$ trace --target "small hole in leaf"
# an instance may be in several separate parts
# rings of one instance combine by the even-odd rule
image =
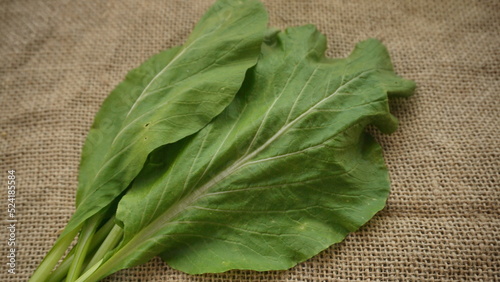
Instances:
[[[150,126],[149,125],[149,123],[147,123],[143,126],[146,127]]]

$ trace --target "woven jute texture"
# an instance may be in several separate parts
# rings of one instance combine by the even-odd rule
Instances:
[[[191,276],[172,269],[157,258],[144,265],[116,273],[104,281],[324,281],[337,280],[434,281],[467,280],[500,281],[500,140],[500,1],[410,1],[270,0],[264,2],[269,11],[271,26],[280,28],[313,23],[328,37],[328,56],[345,57],[358,41],[371,37],[381,39],[389,50],[398,75],[417,81],[418,89],[410,99],[397,99],[391,102],[391,109],[400,120],[400,129],[390,136],[374,133],[383,146],[392,181],[392,191],[386,208],[358,231],[349,235],[346,240],[287,271],[264,272],[232,271],[227,273]],[[206,9],[212,4],[211,0],[104,1],[90,0],[1,0],[0,5],[0,213],[3,220],[0,233],[0,281],[26,281],[49,249],[73,212],[80,152],[88,130],[102,101],[129,70],[159,51],[182,43]],[[16,169],[17,185],[16,212],[17,274],[7,274],[8,235],[7,212],[7,170]]]

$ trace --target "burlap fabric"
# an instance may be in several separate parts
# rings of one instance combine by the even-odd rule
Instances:
[[[406,280],[430,281],[469,280],[500,281],[500,215],[500,143],[499,118],[500,94],[500,1],[349,1],[317,0],[311,1],[265,0],[270,15],[271,25],[279,28],[310,23],[316,24],[328,37],[329,47],[328,54],[335,57],[347,55],[358,41],[371,37],[380,38],[390,50],[397,73],[418,83],[418,89],[412,98],[392,101],[392,110],[400,119],[400,129],[391,136],[376,135],[383,145],[393,184],[387,207],[357,232],[349,235],[345,241],[328,249],[317,256],[287,271],[268,272],[234,271],[228,273],[192,276],[171,269],[157,258],[144,265],[117,273],[105,281],[255,281]],[[183,1],[66,1],[10,1],[2,0],[0,4],[0,155],[1,166],[0,209],[2,220],[7,217],[7,169],[15,169],[17,178],[17,275],[7,275],[7,223],[3,222],[0,235],[1,264],[0,281],[26,281],[48,250],[72,213],[80,151],[94,115],[105,97],[129,70],[160,50],[182,43],[204,11],[211,4],[211,0]]]

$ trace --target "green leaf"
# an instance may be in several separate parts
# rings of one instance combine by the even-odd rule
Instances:
[[[245,72],[256,63],[267,24],[267,15],[264,8],[260,2],[251,0],[232,1],[228,0],[219,0],[207,12],[196,26],[184,45],[167,50],[154,56],[140,66],[129,73],[126,78],[109,96],[104,102],[89,133],[83,150],[79,176],[79,186],[77,194],[77,209],[63,235],[74,229],[91,216],[111,203],[132,181],[142,168],[149,153],[160,146],[175,142],[198,131],[223,110],[231,101],[243,82]]]
[[[188,273],[222,272],[231,269],[276,270],[289,268],[338,242],[365,223],[384,206],[390,190],[390,182],[380,146],[363,129],[371,123],[388,132],[396,130],[397,120],[389,113],[388,95],[411,95],[415,85],[394,75],[387,51],[378,40],[369,40],[359,43],[347,59],[328,59],[324,57],[326,40],[312,25],[288,29],[267,40],[258,63],[248,74],[243,86],[230,106],[197,134],[154,151],[148,163],[135,180],[132,187],[119,203],[117,216],[124,228],[124,240],[114,253],[108,256],[94,278],[145,262],[158,254],[172,267]]]

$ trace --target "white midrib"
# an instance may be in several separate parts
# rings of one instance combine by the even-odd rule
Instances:
[[[322,99],[306,111],[284,126],[256,150],[251,153],[244,156],[209,181],[191,194],[178,202],[176,204],[159,216],[152,222],[138,233],[126,244],[128,245],[134,241],[138,240],[138,243],[155,237],[152,236],[174,217],[188,207],[204,194],[208,190],[227,177],[246,165],[247,162],[265,149],[295,124],[315,110],[319,106],[332,97],[343,90],[351,83],[363,75],[374,70],[369,70],[359,74],[341,86],[332,94]]]

